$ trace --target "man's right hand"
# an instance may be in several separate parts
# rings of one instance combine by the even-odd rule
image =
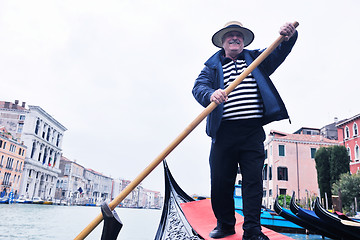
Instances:
[[[210,100],[211,102],[215,102],[216,104],[220,104],[226,101],[227,101],[228,97],[225,91],[226,90],[220,89],[218,89],[211,95]]]

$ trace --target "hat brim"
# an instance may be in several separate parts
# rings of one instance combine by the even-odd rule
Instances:
[[[224,28],[215,33],[212,38],[212,43],[216,46],[220,48],[222,48],[222,39],[225,34],[232,31],[237,31],[242,33],[244,37],[244,47],[248,46],[254,39],[254,33],[250,30],[246,28],[238,26],[232,26],[234,27],[229,26],[229,27]]]

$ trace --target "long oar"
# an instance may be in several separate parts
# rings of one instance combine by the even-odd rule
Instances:
[[[181,132],[179,136],[168,145],[141,173],[109,204],[110,209],[114,210],[117,205],[133,190],[142,182],[162,161],[164,159],[186,138],[217,106],[216,102],[211,102],[203,111],[200,115],[199,115]],[[284,40],[284,36],[280,35],[274,43],[273,43],[261,54],[235,79],[233,83],[228,86],[225,90],[227,95],[235,89],[237,85],[241,83],[270,53]],[[103,219],[102,214],[99,214],[88,226],[84,228],[82,232],[74,239],[76,240],[83,239],[87,237],[91,232]],[[294,22],[293,25],[296,28],[299,24],[298,22]]]

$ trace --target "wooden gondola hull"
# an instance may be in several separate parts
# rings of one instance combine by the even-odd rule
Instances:
[[[209,234],[216,226],[216,219],[212,210],[210,200],[207,199],[196,201],[190,197],[179,187],[169,170],[165,161],[164,162],[165,184],[165,196],[163,210],[159,226],[154,240],[187,239],[191,240],[204,239],[210,239]],[[236,234],[229,236],[223,239],[242,239],[242,228],[243,218],[240,214],[236,214],[237,221],[236,228]],[[269,229],[263,228],[263,232],[273,240],[286,240],[290,238]]]
[[[293,213],[298,217],[308,224],[312,226],[317,229],[323,233],[322,235],[333,239],[342,239],[342,237],[337,231],[332,228],[325,222],[320,219],[315,213],[315,212],[299,207],[296,203],[294,193],[291,199],[290,208]]]
[[[155,238],[155,240],[176,239],[189,239],[193,240],[202,239],[196,232],[189,223],[186,218],[180,206],[181,203],[196,201],[189,196],[179,187],[168,168],[166,161],[163,161],[165,180],[165,195],[163,209],[161,218]]]
[[[345,239],[353,240],[360,239],[360,223],[358,223],[346,220],[343,220],[336,215],[329,212],[321,206],[319,198],[318,197],[315,201],[314,207],[314,211],[318,217],[326,223],[330,227],[340,233],[344,238]]]
[[[276,198],[274,206],[274,208],[277,213],[278,214],[289,221],[290,221],[298,225],[307,230],[308,230],[308,233],[312,233],[322,235],[326,235],[326,234],[315,227],[311,225],[304,221],[289,210],[282,207],[280,205],[278,201],[278,198]]]

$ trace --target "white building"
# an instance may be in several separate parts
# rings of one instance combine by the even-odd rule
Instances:
[[[95,171],[91,169],[85,169],[84,175],[85,183],[85,193],[87,197],[91,203],[100,204],[105,201],[108,202],[110,201],[112,188],[112,178],[106,176],[101,173]]]
[[[85,181],[84,174],[85,168],[81,165],[77,163],[62,156],[60,161],[60,165],[59,167],[61,171],[57,180],[56,187],[56,191],[55,198],[56,202],[65,203],[73,205],[82,205],[88,203],[88,199],[84,192],[85,187],[86,183]]]
[[[20,107],[17,100],[15,103],[7,102],[0,102],[1,124],[5,126],[12,135],[20,139],[27,148],[24,168],[21,186],[19,190],[19,195],[27,198],[40,197],[45,200],[54,198],[55,193],[55,186],[57,178],[60,172],[59,167],[60,158],[62,150],[61,148],[63,135],[67,129],[39,106],[29,106],[26,110],[24,101]]]

